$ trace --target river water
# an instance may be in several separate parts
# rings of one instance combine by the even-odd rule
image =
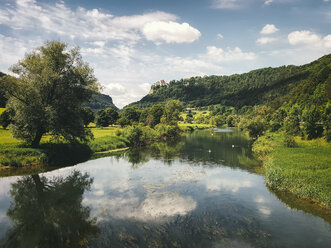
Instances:
[[[322,213],[309,207],[303,207],[301,202],[291,203],[290,197],[271,192],[266,186],[260,167],[251,154],[248,141],[244,135],[234,129],[218,129],[212,130],[196,131],[173,143],[159,143],[143,150],[129,150],[110,157],[100,158],[76,165],[37,175],[0,178],[0,246],[7,247],[216,247],[331,247],[331,235],[330,212]]]

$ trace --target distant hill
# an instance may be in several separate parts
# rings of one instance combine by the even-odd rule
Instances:
[[[277,108],[285,102],[295,102],[308,100],[320,87],[325,90],[326,97],[330,99],[331,93],[331,53],[309,64],[298,66],[291,65],[274,68],[266,68],[255,70],[242,74],[236,74],[229,76],[218,76],[192,77],[188,79],[175,80],[163,85],[153,85],[149,94],[144,97],[139,101],[131,104],[142,108],[151,106],[156,103],[161,103],[171,99],[177,99],[192,107],[213,105],[218,104],[240,108],[246,105],[251,106],[261,104],[267,104]]]
[[[119,109],[114,105],[111,97],[107,95],[103,94],[94,94],[89,102],[90,103],[84,103],[83,106],[87,106],[91,108],[94,111],[96,111],[100,109],[109,108],[109,107],[114,109],[117,110]],[[6,104],[7,100],[4,95],[0,88],[0,108],[4,108]],[[1,72],[0,72],[0,77],[7,75]]]
[[[82,105],[85,107],[89,107],[94,111],[96,111],[100,109],[111,108],[118,110],[118,109],[113,103],[112,99],[109,95],[101,94],[93,94],[89,102]]]

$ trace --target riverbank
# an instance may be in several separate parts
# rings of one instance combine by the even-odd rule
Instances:
[[[85,161],[93,157],[95,154],[106,153],[127,149],[132,146],[148,144],[173,138],[187,131],[210,127],[206,125],[180,124],[180,127],[173,127],[165,125],[161,125],[155,130],[145,126],[141,126],[122,128],[118,126],[113,126],[101,128],[92,126],[90,128],[95,138],[86,144],[76,143],[72,144],[66,143],[57,143],[52,141],[50,136],[44,136],[41,143],[38,148],[32,148],[28,147],[22,142],[12,137],[9,130],[0,129],[0,176],[34,173],[43,172],[47,168],[54,168],[72,165]]]
[[[289,192],[299,197],[318,204],[328,209],[331,209],[331,144],[322,139],[310,140],[303,140],[299,137],[295,137],[296,147],[286,147],[284,144],[284,135],[271,133],[260,137],[253,145],[253,150],[263,162],[265,170],[265,179],[268,186],[274,189]]]
[[[0,134],[1,141],[0,144],[0,176],[6,176],[12,174],[21,174],[41,172],[47,167],[55,167],[71,165],[88,160],[94,153],[121,149],[129,146],[128,140],[124,137],[116,136],[116,132],[122,130],[120,127],[112,126],[114,127],[98,128],[91,128],[91,130],[94,135],[95,139],[85,144],[77,143],[72,144],[66,143],[60,143],[52,142],[49,136],[45,136],[38,148],[32,148],[28,147],[22,142],[12,137],[10,131],[1,129]]]

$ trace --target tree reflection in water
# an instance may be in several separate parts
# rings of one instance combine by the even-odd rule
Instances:
[[[89,238],[96,236],[99,232],[95,219],[90,219],[90,209],[82,205],[83,194],[85,190],[89,190],[93,180],[87,173],[83,175],[79,172],[75,171],[67,177],[57,177],[50,179],[43,176],[35,175],[24,177],[13,184],[10,194],[13,199],[10,207],[7,212],[13,223],[13,227],[8,232],[3,243],[3,247],[88,247],[88,242]]]

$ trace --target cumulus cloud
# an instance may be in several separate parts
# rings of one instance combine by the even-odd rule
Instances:
[[[271,43],[277,40],[276,38],[266,37],[262,37],[258,39],[257,40],[256,42],[261,45],[265,45],[266,44]]]
[[[187,23],[182,23],[182,24],[170,21],[171,22],[158,21],[148,23],[143,27],[142,31],[147,40],[156,42],[160,41],[164,41],[167,43],[189,43],[193,42],[198,39],[202,35],[199,31],[191,26]]]
[[[269,5],[274,1],[272,0],[266,0],[265,3],[265,5]]]
[[[222,48],[218,48],[214,46],[208,46],[206,56],[209,58],[219,62],[224,62],[246,60],[253,60],[257,58],[257,57],[254,53],[250,52],[244,52],[238,47],[232,48],[234,49],[228,48],[226,49],[228,50],[223,50]]]
[[[79,6],[76,10],[72,10],[65,5],[64,2],[58,2],[54,5],[50,4],[39,5],[35,0],[17,0],[15,5],[0,9],[0,24],[9,26],[13,29],[20,29],[26,31],[30,30],[34,32],[45,32],[66,37],[73,39],[94,40],[103,41],[123,40],[135,42],[142,38],[141,31],[147,23],[158,21],[165,22],[174,21],[178,18],[175,15],[159,11],[139,15],[125,16],[115,16],[97,9],[88,10]]]
[[[124,94],[126,91],[125,87],[122,85],[118,83],[109,83],[104,87],[103,91],[104,93],[109,94],[113,96],[116,96]]]
[[[262,29],[260,32],[262,34],[272,34],[280,30],[273,24],[266,24]]]
[[[291,32],[288,36],[288,40],[291,45],[308,44],[316,44],[316,43],[321,41],[321,36],[316,34],[312,32],[307,30],[302,30],[304,31],[297,31]]]
[[[331,44],[331,34],[329,34],[323,37],[323,36],[307,30],[302,30],[304,31],[297,31],[291,32],[288,36],[288,42],[293,46],[302,47],[311,51],[317,51],[315,52],[321,55],[322,55],[330,52]]]

